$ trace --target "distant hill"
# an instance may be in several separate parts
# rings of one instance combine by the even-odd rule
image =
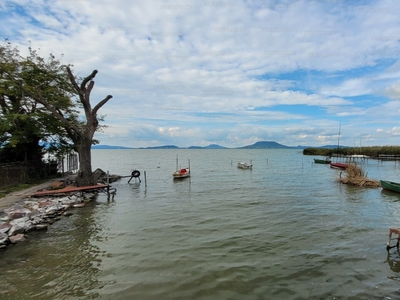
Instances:
[[[260,141],[250,145],[239,147],[233,149],[297,149],[318,148],[334,149],[338,147],[337,145],[313,146],[300,146],[302,145],[294,146],[288,146],[272,141]],[[232,149],[232,148],[223,147],[217,144],[211,144],[207,146],[191,146],[187,148],[181,148],[177,146],[173,145],[169,145],[146,147],[135,148],[137,149]],[[106,145],[94,145],[91,149],[136,149],[131,147],[118,146]],[[340,144],[340,148],[348,148],[350,147],[341,145]]]
[[[180,148],[174,145],[163,145],[165,146],[161,146],[145,147],[140,147],[140,149],[178,149]]]
[[[289,147],[278,143],[273,141],[261,141],[254,143],[254,144],[242,147],[238,147],[241,149],[290,149],[294,147]]]
[[[210,144],[210,145],[202,147],[203,146],[191,146],[187,148],[189,149],[226,149],[228,148],[215,144]]]
[[[134,149],[130,147],[119,146],[103,145],[94,145],[90,148],[93,149]]]

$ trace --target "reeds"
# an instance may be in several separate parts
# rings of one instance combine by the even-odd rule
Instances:
[[[341,177],[342,173],[340,173],[340,177],[338,180],[340,183],[353,185],[363,187],[367,187],[376,188],[380,187],[380,182],[376,180],[368,179],[362,167],[358,166],[357,163],[353,162],[349,162],[347,167],[345,171],[346,175],[347,176]]]
[[[312,155],[331,156],[335,156],[336,154],[343,155],[351,155],[356,154],[369,156],[371,158],[379,158],[379,155],[391,155],[400,156],[400,146],[380,146],[358,147],[342,147],[338,148],[305,148],[303,151],[303,155]]]

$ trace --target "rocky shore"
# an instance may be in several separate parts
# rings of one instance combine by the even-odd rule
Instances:
[[[4,249],[13,244],[24,241],[27,233],[36,230],[43,230],[61,218],[67,216],[71,215],[70,209],[81,207],[95,198],[97,192],[81,192],[77,195],[73,194],[56,194],[38,198],[30,197],[33,193],[39,190],[54,189],[65,187],[70,178],[52,181],[47,183],[45,188],[41,185],[0,199],[0,203],[3,202],[0,207],[4,207],[4,203],[14,203],[6,208],[0,208],[0,249]],[[108,182],[112,182],[120,179],[120,177],[113,175],[112,179]]]

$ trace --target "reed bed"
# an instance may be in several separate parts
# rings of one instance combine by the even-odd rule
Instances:
[[[342,173],[340,173],[340,177],[338,181],[341,183],[346,184],[363,187],[377,188],[380,187],[380,182],[376,180],[368,179],[366,176],[365,172],[362,167],[358,166],[357,163],[351,162],[349,162],[347,167],[345,171],[346,175],[346,176],[342,177]]]
[[[346,155],[354,155],[352,154],[366,155],[372,158],[379,158],[379,155],[387,155],[400,156],[400,146],[380,146],[358,147],[344,147],[340,146],[339,148],[319,148],[315,147],[309,148],[305,148],[303,151],[303,155],[318,155],[325,156]]]

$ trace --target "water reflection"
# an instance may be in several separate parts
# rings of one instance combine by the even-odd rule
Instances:
[[[1,254],[0,269],[6,271],[0,273],[0,280],[2,287],[0,294],[0,298],[5,299],[52,299],[87,298],[88,292],[99,285],[98,276],[100,271],[98,267],[104,254],[91,242],[101,229],[97,226],[93,216],[94,212],[93,205],[71,212],[77,213],[68,218],[64,218],[50,226],[47,232],[33,232],[28,235],[28,241],[11,247]]]
[[[396,273],[399,273],[400,271],[400,258],[398,250],[396,251],[398,255],[395,257],[391,257],[393,256],[389,253],[388,252],[387,258],[385,262],[387,262],[390,268],[390,270]]]

